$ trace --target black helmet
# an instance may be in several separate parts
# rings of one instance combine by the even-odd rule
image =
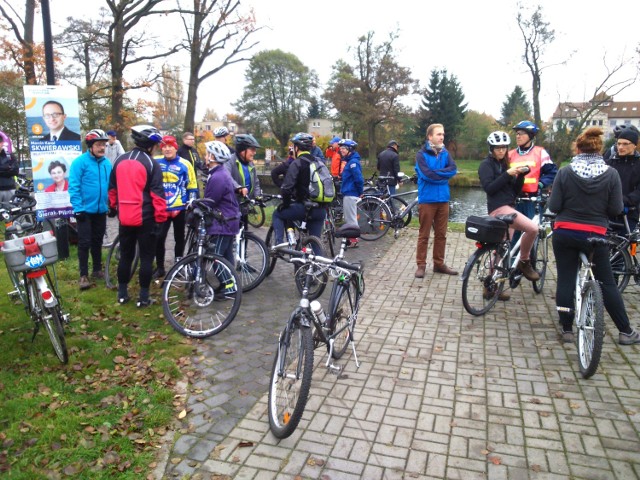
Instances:
[[[292,144],[296,146],[299,150],[306,151],[310,151],[313,147],[314,137],[310,134],[303,132],[299,132],[290,140]]]
[[[131,127],[131,131],[132,131],[131,135],[134,142],[138,147],[146,149],[152,147],[157,144],[161,142],[162,136],[158,130],[155,127],[147,125],[139,125]]]
[[[628,129],[638,132],[638,129],[634,126],[632,125],[623,124],[619,125],[616,125],[613,129],[613,133],[615,138],[617,139],[622,132]]]
[[[239,134],[235,136],[235,147],[237,152],[243,151],[249,148],[260,148],[260,145],[254,137],[250,134]]]

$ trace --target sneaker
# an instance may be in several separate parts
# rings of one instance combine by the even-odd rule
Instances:
[[[346,248],[358,248],[358,240],[356,239],[348,239],[348,241],[346,245]]]
[[[565,343],[570,344],[575,343],[575,339],[574,334],[572,330],[564,331],[563,329],[562,334],[562,342]]]
[[[79,282],[79,286],[80,290],[87,290],[87,289],[91,288],[91,283],[88,277],[89,276],[81,276]]]
[[[627,334],[620,332],[619,335],[619,345],[627,345],[640,344],[640,333],[633,329],[631,333]]]
[[[93,274],[91,275],[93,279],[102,280],[104,279],[105,275],[104,276],[104,271],[100,270],[99,271],[95,271],[91,273]]]
[[[527,280],[532,281],[536,281],[540,279],[540,277],[537,271],[535,271],[531,264],[530,260],[520,260],[518,264],[518,268],[522,273]]]
[[[138,299],[136,306],[139,308],[145,308],[155,303],[155,300],[151,298],[147,298],[146,300]]]
[[[122,305],[127,303],[130,301],[130,297],[127,295],[128,296],[120,297],[117,299],[118,303]]]

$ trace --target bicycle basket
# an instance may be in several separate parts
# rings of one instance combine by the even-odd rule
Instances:
[[[58,259],[58,252],[56,239],[49,230],[41,233],[15,239],[6,240],[2,246],[2,251],[5,256],[7,267],[14,271],[19,272],[35,269],[55,263]]]
[[[503,221],[488,215],[486,216],[472,216],[467,217],[465,224],[465,236],[470,239],[483,243],[499,243],[504,239],[507,231],[507,224]]]

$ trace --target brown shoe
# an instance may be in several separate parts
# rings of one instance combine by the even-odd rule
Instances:
[[[418,267],[415,273],[415,278],[423,278],[425,275],[426,267],[424,266],[418,266]]]
[[[498,299],[500,301],[509,301],[510,299],[510,294],[504,291],[503,291],[499,294]],[[483,292],[483,298],[489,301],[492,297],[491,293],[487,291],[486,287]]]
[[[459,275],[458,271],[456,271],[452,269],[445,264],[441,265],[443,266],[434,266],[433,270],[435,274],[436,273],[451,275]]]
[[[532,281],[536,281],[540,279],[540,277],[537,271],[535,271],[531,264],[530,260],[520,260],[517,267],[522,273],[527,280]]]
[[[88,277],[86,276],[81,276],[79,282],[79,286],[80,290],[86,290],[90,288],[91,288],[91,283]]]
[[[99,280],[103,280],[105,278],[104,271],[100,270],[98,271],[93,271],[91,275],[93,279]]]

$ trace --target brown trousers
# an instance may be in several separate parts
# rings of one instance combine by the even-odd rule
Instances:
[[[419,223],[420,223],[416,254],[416,262],[418,267],[426,267],[426,259],[430,234],[432,226],[434,230],[433,253],[433,259],[434,267],[441,267],[445,265],[446,236],[449,216],[449,202],[434,203],[419,204]]]

